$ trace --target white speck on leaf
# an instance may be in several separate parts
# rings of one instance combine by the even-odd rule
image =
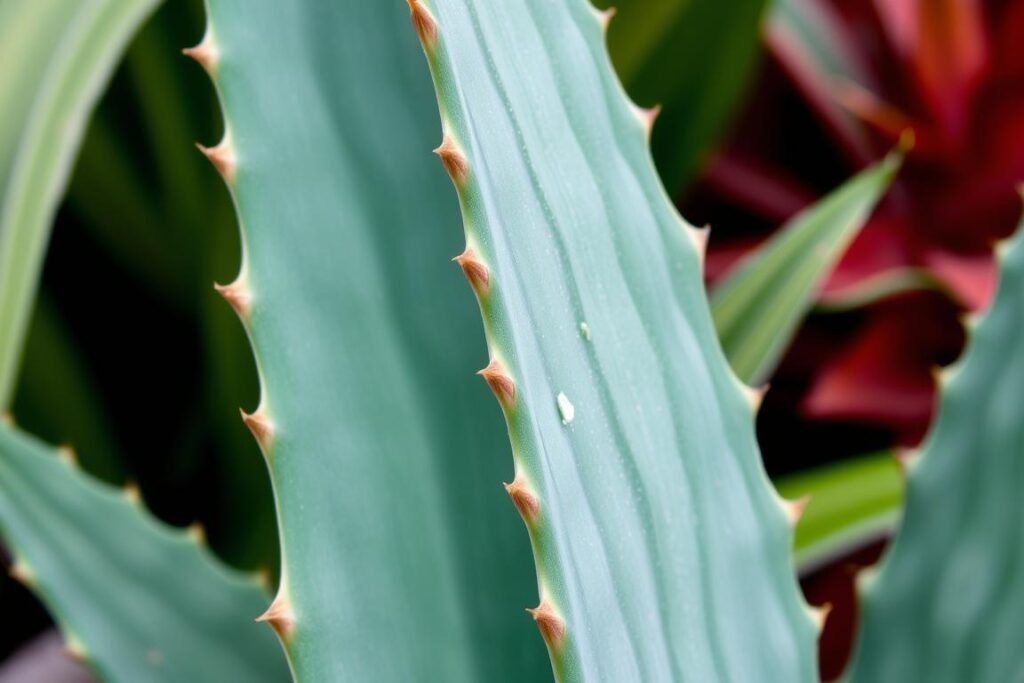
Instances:
[[[586,322],[580,322],[579,327],[581,333],[586,340],[589,341],[591,340],[591,332],[589,327]]]
[[[562,422],[565,425],[571,424],[575,416],[575,409],[573,405],[569,400],[565,394],[560,392],[557,396],[556,400],[558,409],[561,416]]]

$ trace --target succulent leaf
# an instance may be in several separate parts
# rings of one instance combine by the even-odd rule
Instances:
[[[8,426],[0,426],[0,530],[15,559],[11,573],[45,600],[74,655],[85,660],[103,678],[114,683],[177,682],[218,683],[224,681],[282,682],[290,679],[285,658],[271,634],[253,621],[267,599],[258,578],[246,577],[224,566],[196,541],[196,534],[167,527],[145,512],[134,497],[91,478],[78,469],[65,450],[50,448]]]
[[[877,570],[861,577],[861,624],[849,681],[880,683],[913,680],[944,681],[1009,681],[1024,678],[1024,653],[1019,646],[1019,635],[1024,629],[1024,539],[1020,536],[1024,523],[1024,422],[1020,418],[1020,395],[1024,380],[1024,345],[1020,344],[1024,321],[1024,234],[1019,227],[1017,236],[997,250],[1001,278],[994,302],[979,324],[974,325],[964,357],[942,373],[938,418],[920,453],[908,467],[906,505],[899,531]]]
[[[208,154],[227,180],[236,202],[244,242],[243,273],[223,291],[250,334],[262,381],[262,404],[245,418],[268,459],[279,515],[283,573],[277,599],[263,618],[281,634],[298,681],[541,681],[550,674],[544,649],[523,609],[536,594],[528,538],[500,486],[514,477],[499,410],[474,372],[488,362],[478,317],[458,265],[483,292],[489,277],[469,250],[456,265],[451,258],[463,251],[457,203],[432,149],[438,145],[436,104],[406,7],[394,2],[295,0],[208,0],[209,22],[202,61],[219,89],[227,134]],[[462,166],[449,146],[436,151],[458,181]],[[431,17],[414,17],[423,40],[432,40]],[[488,377],[498,391],[512,391],[497,370]]]
[[[508,424],[518,477],[527,482],[538,511],[526,522],[533,545],[540,593],[534,614],[559,680],[759,680],[767,670],[778,680],[815,681],[814,646],[816,627],[794,581],[789,553],[792,521],[762,471],[752,424],[757,395],[732,374],[717,340],[702,282],[699,232],[679,219],[656,177],[646,141],[650,119],[627,101],[616,79],[603,43],[603,16],[581,0],[533,0],[518,4],[463,0],[411,0],[412,13],[427,12],[436,27],[424,47],[435,80],[445,138],[466,162],[457,182],[468,243],[489,272],[488,292],[478,296],[493,364],[500,366],[502,392],[496,390]]]

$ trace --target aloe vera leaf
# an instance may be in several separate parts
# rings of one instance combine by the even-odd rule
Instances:
[[[671,191],[680,190],[696,171],[722,133],[743,94],[759,55],[761,22],[767,4],[766,0],[615,0],[598,4],[615,6],[616,13],[608,34],[609,47],[617,72],[634,100],[648,106],[661,104],[662,114],[655,132],[653,148],[658,169],[665,185]]]
[[[0,63],[6,66],[0,74],[0,102],[5,103],[0,122],[0,409],[8,405],[13,391],[21,349],[27,328],[53,215],[62,194],[89,115],[129,38],[157,4],[157,0],[55,0],[46,2],[0,1]]]
[[[540,595],[532,614],[546,642],[557,680],[759,680],[769,671],[774,680],[815,681],[815,621],[795,585],[790,556],[791,517],[763,473],[754,433],[756,396],[731,371],[716,338],[701,277],[700,234],[680,219],[659,183],[646,144],[651,117],[630,104],[616,80],[603,43],[603,16],[582,0],[535,0],[514,4],[472,0],[411,1],[412,17],[434,75],[443,126],[438,152],[455,185],[462,205],[467,247],[460,259],[479,300],[492,361],[483,372],[505,413],[518,476],[509,490],[527,525],[533,545]]]
[[[244,576],[220,564],[188,530],[170,528],[149,515],[126,493],[87,476],[69,460],[38,441],[7,426],[0,426],[0,530],[15,559],[12,572],[46,602],[64,635],[71,654],[84,660],[106,681],[131,683],[160,682],[219,683],[225,681],[288,681],[287,662],[273,636],[253,620],[267,601],[258,579]]]
[[[461,241],[458,206],[430,149],[439,124],[429,76],[401,3],[358,1],[210,0],[207,37],[191,54],[209,69],[222,101],[227,139],[207,154],[225,175],[237,205],[245,250],[240,278],[222,291],[238,310],[249,333],[261,378],[261,404],[247,419],[267,455],[278,510],[283,574],[277,598],[264,617],[281,635],[297,678],[303,681],[539,681],[550,675],[545,649],[522,611],[536,590],[528,539],[500,487],[512,478],[511,461],[499,411],[472,372],[486,361],[486,351],[473,301],[451,259]]]
[[[796,529],[794,541],[795,562],[799,573],[805,574],[891,533],[898,522],[902,504],[904,479],[896,456],[888,451],[864,455],[778,478],[774,482],[780,494],[790,500],[806,499],[807,503]]]
[[[1024,322],[1024,234],[1019,227],[1017,235],[997,250],[1001,279],[994,302],[979,323],[973,325],[964,357],[940,374],[940,401],[936,421],[920,453],[908,465],[906,502],[901,526],[878,568],[861,576],[861,623],[849,680],[882,683],[913,680],[940,682],[1021,680],[1024,675],[1024,653],[1018,643],[1024,627],[1024,499],[1024,422],[1020,408],[1024,377],[1024,346],[1020,340]]]
[[[875,165],[863,171],[792,219],[764,245],[740,261],[711,292],[711,307],[720,340],[736,374],[747,383],[760,384],[766,380],[782,356],[804,316],[814,302],[815,294],[864,224],[899,169],[903,153],[896,151]]]

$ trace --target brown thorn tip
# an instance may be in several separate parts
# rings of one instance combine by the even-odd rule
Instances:
[[[611,21],[616,14],[617,10],[615,7],[610,7],[602,11],[598,10],[598,17],[602,30],[606,32]]]
[[[250,292],[240,277],[233,282],[227,285],[214,284],[214,290],[225,299],[240,318],[246,319],[250,310],[252,297]]]
[[[57,448],[56,453],[59,460],[69,465],[76,465],[78,462],[77,456],[72,446],[68,445],[63,445]]]
[[[759,411],[765,396],[770,388],[770,384],[766,383],[758,387],[749,387],[748,397],[752,407],[755,412]]]
[[[234,153],[229,143],[226,140],[213,147],[207,147],[199,143],[196,143],[197,148],[203,153],[227,182],[232,182],[234,178],[235,172],[236,161]]]
[[[490,277],[489,272],[485,264],[480,260],[475,252],[472,248],[467,246],[464,252],[452,259],[459,264],[473,289],[479,295],[485,294],[488,290]]]
[[[540,507],[539,500],[523,476],[518,473],[512,483],[504,483],[504,488],[512,500],[525,522],[531,524],[535,522],[538,516]]]
[[[785,501],[785,511],[792,525],[795,527],[798,523],[811,500],[811,495],[807,494],[795,500],[789,501]]]
[[[892,453],[904,476],[908,475],[911,468],[919,456],[919,451],[909,448],[899,448]]]
[[[76,637],[72,636],[66,638],[64,649],[65,654],[74,661],[85,664],[88,660],[88,654],[83,643]]]
[[[548,647],[553,650],[558,648],[564,639],[565,633],[565,623],[548,600],[543,598],[537,608],[530,608],[526,610],[534,619],[543,638]]]
[[[250,414],[240,409],[242,420],[249,429],[265,454],[268,453],[273,439],[273,435],[274,431],[273,426],[269,419],[259,410],[254,413]]]
[[[137,483],[133,481],[127,481],[121,490],[123,495],[131,504],[137,504],[141,502],[141,492]]]
[[[436,43],[437,37],[437,24],[433,17],[420,0],[407,0],[410,11],[411,19],[415,30],[424,48],[428,50],[432,50]]]
[[[515,383],[498,360],[494,359],[486,367],[476,373],[485,379],[498,399],[503,405],[510,406],[514,400],[515,396]]]
[[[689,231],[699,254],[702,259],[705,257],[710,236],[710,225],[706,225],[699,228],[693,227]]]
[[[279,594],[264,613],[255,619],[258,622],[263,622],[267,623],[275,630],[282,641],[287,640],[294,629],[295,619],[287,600]]]
[[[22,560],[17,559],[8,567],[8,575],[20,583],[26,586],[31,586],[35,585],[35,577],[27,565]]]
[[[650,108],[635,107],[636,113],[644,128],[645,135],[650,138],[655,122],[660,114],[662,108],[660,103]]]
[[[191,58],[201,65],[208,73],[212,73],[216,64],[216,51],[213,46],[208,33],[199,44],[193,47],[183,49],[182,53],[186,56]]]
[[[831,612],[833,607],[831,603],[825,603],[818,607],[812,607],[812,615],[817,625],[819,632],[824,629],[824,627]]]
[[[194,543],[205,546],[207,538],[205,528],[202,523],[196,521],[187,527],[187,535]]]
[[[432,151],[439,156],[447,172],[457,186],[461,187],[464,183],[468,175],[468,162],[451,137],[445,132],[441,145]]]

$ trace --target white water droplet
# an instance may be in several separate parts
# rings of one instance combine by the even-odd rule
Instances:
[[[580,322],[579,325],[580,332],[587,341],[591,341],[591,332],[589,327],[586,322]]]
[[[571,424],[575,416],[575,409],[573,405],[569,400],[565,394],[560,392],[557,396],[556,400],[558,409],[561,416],[562,422],[565,425]]]

